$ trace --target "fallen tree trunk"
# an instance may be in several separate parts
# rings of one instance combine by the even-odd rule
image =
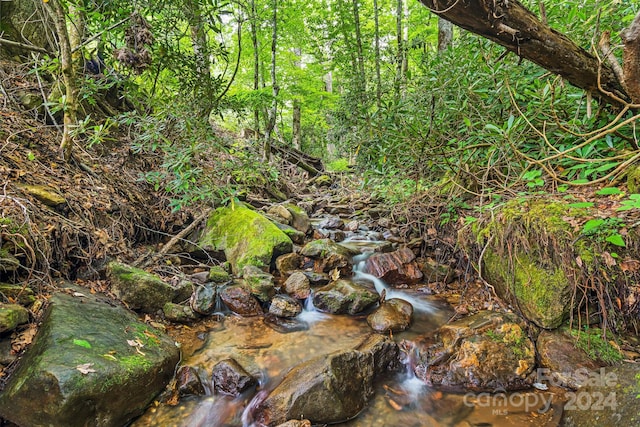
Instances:
[[[621,105],[632,101],[610,66],[599,61],[597,57],[586,51],[564,35],[552,29],[516,0],[419,0],[429,9],[460,27],[500,44],[524,59],[529,60],[550,71],[563,77],[570,83],[591,93],[597,98],[614,105]],[[601,83],[599,88],[598,81],[599,77]]]
[[[274,140],[271,147],[273,153],[285,161],[297,166],[306,171],[312,176],[320,175],[323,171],[324,167],[321,160],[311,156],[293,147],[289,147],[281,143]]]

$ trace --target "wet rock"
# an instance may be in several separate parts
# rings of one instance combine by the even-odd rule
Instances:
[[[423,275],[415,261],[415,255],[409,248],[403,248],[394,252],[386,253],[376,253],[372,255],[365,261],[364,272],[372,275],[383,280],[390,285],[407,284],[416,283],[422,279]]]
[[[472,390],[476,391],[515,390],[531,386],[531,380],[528,376],[535,366],[535,351],[534,346],[515,315],[496,312],[484,311],[441,327],[432,338],[419,345],[420,360],[415,369],[417,376],[431,385],[453,390]]]
[[[8,304],[0,303],[0,333],[11,331],[15,329],[20,325],[29,322],[29,313],[27,309],[17,304]]]
[[[216,209],[208,219],[206,230],[198,241],[199,246],[207,250],[220,250],[224,251],[226,258],[230,263],[235,273],[239,273],[245,265],[253,265],[267,270],[271,264],[278,256],[292,251],[292,241],[268,219],[241,203],[237,203],[232,206]]]
[[[188,276],[191,281],[196,284],[202,284],[206,283],[210,281],[209,277],[210,271],[199,271]]]
[[[376,375],[396,371],[403,368],[400,358],[400,350],[397,343],[387,336],[376,334],[371,334],[361,343],[356,347],[356,350],[373,355],[374,361],[374,367]]]
[[[274,224],[282,231],[296,244],[300,245],[304,243],[306,235],[302,232],[289,225],[278,223]]]
[[[404,331],[411,325],[413,313],[413,306],[408,302],[402,299],[392,298],[383,302],[376,310],[367,317],[367,322],[372,329],[377,332],[384,333],[389,331],[396,332]]]
[[[204,284],[196,287],[191,297],[190,302],[191,309],[195,312],[206,316],[211,314],[215,311],[217,300],[217,286],[210,284]]]
[[[365,287],[348,280],[340,279],[316,290],[313,296],[313,301],[314,305],[318,310],[334,314],[349,314],[353,315],[364,311],[370,308],[378,302],[379,296],[376,292]]]
[[[228,271],[221,265],[217,265],[210,268],[208,276],[209,281],[211,281],[215,283],[220,284],[226,283],[232,279]]]
[[[184,323],[189,323],[194,321],[198,318],[197,316],[190,306],[182,305],[169,302],[164,305],[163,309],[163,313],[166,319],[173,322]]]
[[[268,312],[278,317],[290,318],[296,316],[302,312],[302,306],[298,300],[288,295],[276,295],[272,300]]]
[[[419,261],[419,267],[423,274],[424,278],[427,282],[438,282],[451,283],[456,277],[455,269],[448,265],[439,263],[431,258],[427,258]]]
[[[298,206],[291,204],[284,205],[292,216],[291,225],[297,230],[304,234],[308,232],[311,227],[310,220],[308,215],[306,211],[302,208]]]
[[[175,295],[175,289],[158,277],[141,269],[117,262],[110,262],[107,267],[107,276],[111,281],[113,293],[124,302],[132,309],[149,313],[153,313],[163,308],[167,302],[172,302]]]
[[[302,272],[294,272],[286,280],[283,285],[285,292],[294,298],[302,300],[307,298],[310,294],[310,282],[307,276]]]
[[[301,254],[307,257],[314,259],[314,271],[319,272],[328,272],[336,268],[347,273],[350,269],[352,256],[357,253],[328,239],[315,240],[302,247]]]
[[[18,368],[12,375],[0,397],[0,417],[22,426],[54,426],[78,427],[90,425],[99,427],[127,425],[132,419],[140,415],[173,376],[175,367],[179,359],[179,351],[174,342],[162,333],[137,320],[136,316],[124,308],[104,303],[81,288],[72,288],[86,295],[82,299],[58,292],[51,297],[49,306],[33,344],[24,355]]]
[[[326,208],[326,211],[331,214],[336,215],[349,215],[353,213],[354,211],[354,207],[349,205],[331,205]]]
[[[267,214],[272,217],[273,217],[279,222],[288,225],[292,223],[293,217],[291,213],[285,206],[281,205],[273,205],[267,210]]]
[[[212,374],[212,379],[215,391],[226,395],[237,396],[249,388],[257,383],[256,379],[247,372],[235,359],[229,358],[219,362],[213,367]]]
[[[362,345],[363,350],[345,350],[318,357],[295,367],[287,374],[283,380],[256,408],[256,421],[267,426],[276,426],[292,419],[307,419],[313,424],[337,423],[346,421],[356,416],[367,404],[374,392],[373,381],[377,373],[375,360],[384,358],[373,353],[387,348],[383,345]]]
[[[254,296],[261,302],[268,302],[275,294],[275,287],[272,275],[263,271],[257,267],[250,265],[248,265],[243,268],[243,277],[245,286],[251,293]]]
[[[195,283],[189,280],[181,280],[174,286],[174,296],[171,302],[178,303],[183,303],[189,301],[196,287]]]
[[[358,231],[359,227],[359,222],[356,220],[352,220],[344,225],[344,229],[345,231],[354,232]]]
[[[623,363],[616,366],[601,369],[597,371],[592,371],[588,373],[589,380],[586,384],[573,394],[569,396],[569,401],[564,404],[564,409],[562,425],[568,427],[632,426],[640,426],[640,414],[638,410],[638,396],[640,392],[640,365],[635,363]]]
[[[323,229],[340,229],[344,226],[344,222],[341,218],[333,216],[334,217],[328,217],[324,219],[318,224],[318,228]]]
[[[176,377],[177,389],[180,396],[200,396],[205,394],[205,389],[197,369],[190,366],[182,366],[177,370]]]
[[[574,389],[578,389],[587,378],[575,375],[578,370],[594,371],[605,365],[592,360],[585,351],[576,347],[576,339],[570,335],[567,331],[561,330],[548,331],[543,330],[539,335],[536,341],[536,345],[539,353],[541,366],[549,371],[545,375],[552,378],[559,384]]]
[[[276,268],[280,273],[282,275],[288,275],[295,271],[300,269],[303,262],[303,258],[299,255],[295,253],[290,253],[283,255],[279,256],[276,260]]]
[[[309,280],[310,286],[314,287],[327,285],[330,281],[330,277],[326,274],[307,271],[302,272]]]
[[[222,300],[231,311],[244,317],[250,317],[264,314],[259,303],[246,288],[236,284],[227,286],[221,289],[219,293]]]
[[[299,331],[304,331],[309,329],[308,323],[296,318],[289,318],[279,317],[271,313],[267,313],[264,318],[264,323],[272,329],[280,333],[284,334]]]
[[[311,427],[312,425],[310,421],[306,420],[290,420],[277,426],[278,427]]]

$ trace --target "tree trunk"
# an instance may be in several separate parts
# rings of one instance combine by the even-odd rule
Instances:
[[[267,127],[265,131],[264,158],[266,161],[270,161],[272,139],[277,117],[277,98],[279,91],[276,78],[276,61],[277,39],[277,13],[278,1],[274,0],[272,2],[273,13],[272,22],[272,33],[271,56],[271,73],[272,95],[273,98],[271,108],[269,109]]]
[[[377,0],[373,0],[374,14],[374,27],[375,49],[375,61],[376,83],[376,104],[379,109],[381,102],[382,95],[381,82],[381,63],[380,44],[379,21],[379,13],[378,2]]]
[[[496,42],[523,58],[531,61],[550,71],[563,77],[572,84],[589,92],[605,101],[615,105],[632,101],[608,64],[600,64],[597,58],[576,44],[566,36],[552,29],[516,0],[421,0],[419,1],[436,13],[458,26]],[[598,87],[599,69],[602,90]]]
[[[259,84],[260,80],[260,62],[258,38],[257,25],[258,20],[255,3],[255,0],[251,0],[250,6],[251,8],[251,16],[250,25],[254,60],[253,89],[257,92],[260,88]],[[257,143],[259,137],[258,137],[260,130],[260,116],[259,107],[255,106],[254,109],[254,119],[255,139]]]
[[[640,13],[638,13],[631,25],[626,30],[621,33],[621,37],[624,43],[624,54],[623,69],[624,81],[627,90],[634,104],[640,104]]]
[[[453,39],[453,24],[442,17],[438,17],[438,53],[446,50],[452,45]]]
[[[400,97],[402,81],[402,74],[404,59],[403,34],[402,24],[403,22],[403,0],[397,0],[396,5],[396,33],[397,43],[396,66],[395,90],[396,100],[399,101]]]
[[[62,140],[60,146],[62,157],[67,162],[71,157],[74,139],[72,132],[77,125],[77,112],[79,108],[78,97],[79,88],[72,58],[72,52],[68,30],[64,10],[58,0],[51,0],[45,4],[54,22],[58,39],[61,70],[65,86],[65,98],[63,122],[64,124]]]
[[[362,39],[360,21],[358,0],[353,0],[353,11],[355,31],[356,40],[357,58],[358,71],[359,87],[362,92],[360,95],[363,96],[366,91],[366,78],[364,60],[363,46]]]

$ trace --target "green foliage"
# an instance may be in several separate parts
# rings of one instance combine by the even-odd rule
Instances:
[[[616,217],[611,217],[609,218],[602,218],[590,219],[583,225],[581,233],[584,236],[589,237],[597,241],[607,242],[615,246],[622,247],[626,246],[625,242],[619,231],[624,225],[624,221]]]
[[[626,210],[636,209],[640,208],[640,194],[630,194],[627,200],[623,200],[621,203],[621,206],[617,208],[617,211],[628,211]]]
[[[620,362],[624,358],[618,349],[606,340],[601,329],[585,327],[584,330],[580,330],[574,329],[570,330],[571,335],[576,338],[576,346],[584,351],[594,360],[599,360],[609,364]]]
[[[345,158],[340,158],[330,162],[326,165],[327,169],[328,170],[334,172],[344,172],[349,170],[350,166],[349,160]]]

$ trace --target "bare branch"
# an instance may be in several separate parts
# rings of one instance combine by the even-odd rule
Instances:
[[[3,45],[27,50],[46,54],[50,55],[54,55],[54,53],[47,50],[47,49],[40,47],[23,43],[18,42],[9,40],[8,39],[0,38],[0,45]]]

